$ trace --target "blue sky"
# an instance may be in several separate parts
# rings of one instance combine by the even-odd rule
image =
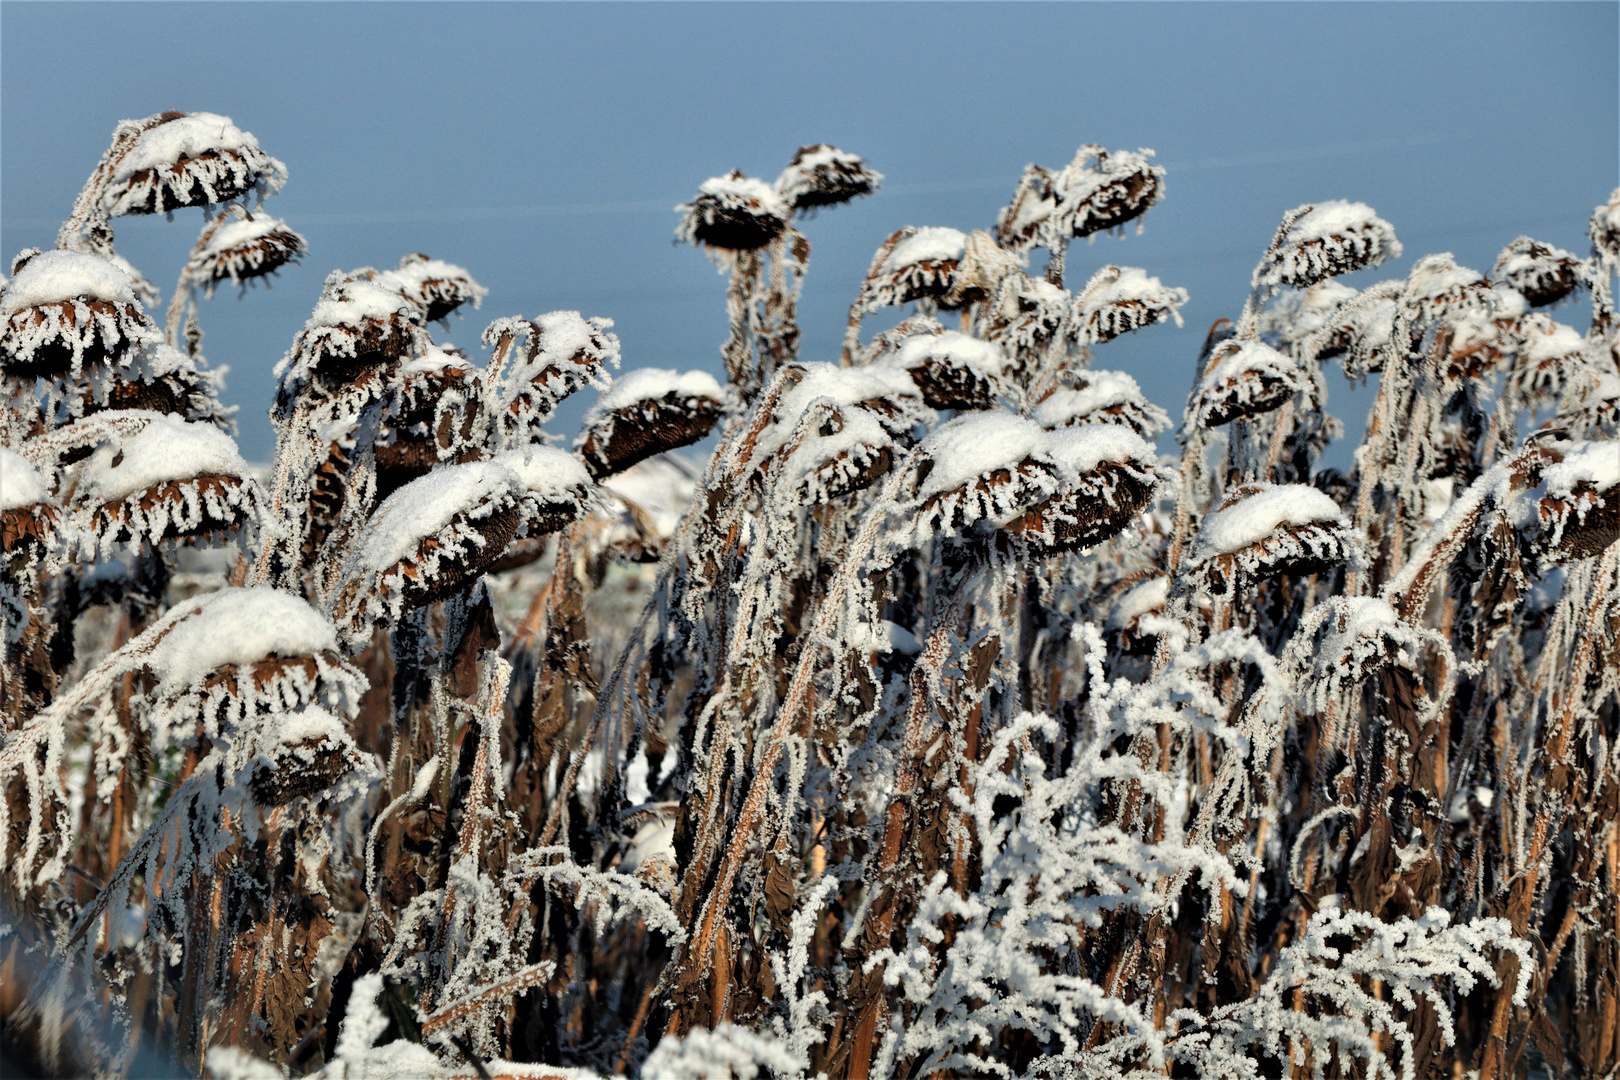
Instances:
[[[1071,250],[1071,279],[1108,262],[1137,266],[1191,292],[1186,329],[1155,327],[1099,350],[1097,364],[1131,371],[1155,400],[1178,414],[1206,328],[1241,305],[1253,263],[1287,208],[1326,197],[1365,200],[1394,224],[1408,251],[1403,261],[1349,280],[1363,286],[1437,250],[1483,270],[1521,232],[1585,253],[1585,218],[1620,180],[1620,4],[1579,4],[460,4],[69,4],[8,1],[0,6],[0,247],[48,246],[119,119],[174,109],[226,113],[289,166],[290,183],[266,208],[309,237],[312,254],[266,289],[221,293],[202,310],[207,357],[230,367],[227,400],[240,405],[241,442],[250,458],[269,457],[270,370],[300,327],[328,270],[391,265],[412,250],[464,264],[492,291],[484,306],[441,335],[471,351],[491,318],[569,308],[615,319],[627,366],[719,369],[725,283],[697,250],[673,245],[674,212],[706,177],[737,168],[771,180],[800,144],[825,141],[863,155],[889,178],[878,196],[822,214],[803,227],[814,247],[802,311],[805,359],[834,359],[847,308],[873,249],[902,224],[988,227],[1028,161],[1062,166],[1081,143],[1153,148],[1168,170],[1166,199],[1146,217],[1146,232]],[[167,293],[201,222],[193,210],[174,220],[121,219],[117,247]],[[1367,399],[1335,384],[1334,411],[1359,430]],[[572,437],[577,408],[555,426]]]

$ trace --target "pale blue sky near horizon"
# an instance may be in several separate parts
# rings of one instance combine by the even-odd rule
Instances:
[[[483,307],[438,335],[478,355],[481,329],[495,317],[568,308],[615,319],[626,367],[720,368],[725,284],[698,250],[673,245],[674,211],[705,178],[736,168],[772,180],[800,144],[826,141],[862,155],[888,178],[878,196],[827,211],[800,226],[814,246],[801,313],[804,359],[835,359],[845,315],[873,249],[902,224],[988,228],[1028,161],[1062,166],[1081,143],[1153,148],[1168,171],[1166,199],[1145,217],[1145,232],[1071,248],[1071,281],[1108,262],[1136,266],[1190,291],[1185,328],[1153,327],[1098,350],[1096,363],[1135,374],[1150,397],[1178,416],[1207,326],[1241,306],[1251,269],[1284,210],[1307,201],[1344,197],[1368,202],[1395,225],[1407,255],[1349,281],[1357,286],[1402,272],[1419,255],[1444,250],[1482,271],[1522,232],[1584,254],[1586,217],[1620,182],[1620,3],[1059,4],[45,3],[8,0],[0,6],[0,250],[49,245],[119,119],[174,109],[225,113],[288,165],[290,182],[265,208],[308,236],[310,256],[239,300],[231,289],[202,304],[206,356],[229,369],[227,400],[240,406],[241,443],[249,459],[269,458],[271,375],[331,269],[390,265],[414,250],[463,264],[491,291]],[[202,221],[190,210],[173,220],[120,218],[117,248],[167,294]],[[1367,404],[1335,379],[1332,409],[1358,431]],[[572,440],[587,391],[553,428]],[[1584,308],[1554,313],[1584,328]]]

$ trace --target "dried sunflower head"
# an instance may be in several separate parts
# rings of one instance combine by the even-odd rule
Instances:
[[[1594,556],[1620,538],[1620,442],[1609,440],[1594,442],[1549,442],[1530,482],[1535,484],[1519,495],[1510,512],[1525,552],[1543,563],[1552,564]]]
[[[607,368],[620,365],[619,339],[610,332],[613,320],[599,317],[585,318],[577,311],[555,311],[531,320],[507,318],[497,320],[484,330],[483,343],[497,350],[491,377],[498,429],[507,445],[522,446],[542,439],[541,426],[559,402],[586,385],[609,386]]]
[[[1099,344],[1144,327],[1173,319],[1178,326],[1183,324],[1179,309],[1188,302],[1188,290],[1163,286],[1158,277],[1150,277],[1141,269],[1106,266],[1095,273],[1074,299],[1073,332],[1081,344]]]
[[[1549,306],[1570,295],[1580,284],[1580,260],[1573,254],[1550,245],[1541,244],[1527,236],[1517,238],[1501,252],[1492,272],[1521,294],[1532,308]]]
[[[394,622],[409,611],[467,588],[498,559],[516,534],[523,516],[524,482],[511,468],[491,460],[442,466],[394,491],[377,507],[357,537],[335,605],[334,618],[344,638],[352,643],[368,640],[375,625]]]
[[[74,513],[85,533],[88,557],[105,558],[121,547],[159,544],[171,540],[194,542],[227,536],[259,522],[265,511],[263,495],[231,437],[211,423],[186,421],[172,414],[123,411],[119,419],[139,424],[138,430],[108,438],[78,466]]]
[[[714,428],[725,406],[725,393],[712,375],[699,371],[680,373],[662,369],[642,368],[618,378],[585,415],[583,433],[579,442],[580,452],[592,477],[598,480],[624,470],[645,459],[701,440]]]
[[[959,267],[965,253],[966,235],[956,229],[944,227],[907,227],[894,233],[885,243],[887,253],[869,275],[862,288],[863,308],[873,310],[885,306],[897,306],[916,301],[940,305],[960,290]]]
[[[380,283],[392,288],[422,308],[424,322],[442,322],[464,305],[470,303],[476,310],[488,293],[488,289],[476,282],[464,268],[414,252],[403,257],[396,269],[379,273],[376,279]]]
[[[110,259],[99,255],[60,250],[47,252],[25,252],[14,265],[14,275],[0,295],[0,370],[7,378],[29,380],[42,376],[78,378],[86,367],[105,366],[130,350],[162,339],[140,307],[131,276]]]
[[[291,229],[282,221],[263,214],[252,216],[244,212],[241,216],[222,219],[192,253],[187,262],[186,275],[211,297],[218,285],[228,280],[234,285],[242,286],[273,274],[283,267],[298,261],[308,250],[305,238]]]
[[[1216,344],[1195,396],[1194,407],[1203,424],[1217,426],[1242,418],[1253,417],[1279,408],[1307,385],[1304,371],[1296,360],[1256,339],[1229,338]]]
[[[1163,196],[1165,169],[1151,163],[1152,150],[1110,152],[1097,145],[1087,145],[1080,148],[1071,163],[1052,177],[1051,188],[1056,205],[1051,218],[1054,237],[1084,237],[1119,228],[1142,215]]]
[[[1007,526],[1007,531],[1023,537],[1037,552],[1048,555],[1092,547],[1122,532],[1148,504],[1159,481],[1153,448],[1127,426],[1110,424],[1070,427],[1048,433],[1045,455],[1058,466],[1061,490]]]
[[[683,241],[725,251],[751,251],[764,247],[783,234],[793,210],[788,201],[764,181],[734,171],[726,176],[711,178],[703,183],[692,203],[676,207],[682,217],[676,231],[677,237]]]
[[[361,277],[334,272],[326,280],[320,299],[290,349],[274,370],[279,379],[276,414],[287,417],[308,394],[311,401],[339,403],[353,413],[382,394],[395,367],[422,344],[422,310],[390,287]]]
[[[1589,236],[1597,253],[1611,262],[1620,262],[1620,188],[1616,188],[1606,203],[1595,208],[1589,222]]]
[[[873,363],[905,370],[921,394],[923,402],[932,409],[987,410],[1011,384],[1011,361],[997,345],[960,332],[943,330],[934,323],[934,329],[903,337]]]
[[[824,144],[801,147],[774,184],[775,192],[801,214],[826,206],[837,205],[875,192],[883,178],[882,174],[870,169],[861,158]]]
[[[1286,214],[1256,273],[1256,285],[1306,288],[1328,278],[1356,271],[1400,256],[1402,249],[1391,225],[1364,203],[1334,200],[1299,207]]]
[[[1123,424],[1145,439],[1153,439],[1171,426],[1168,415],[1144,396],[1135,380],[1123,372],[1098,369],[1090,369],[1070,374],[1069,379],[1072,385],[1054,390],[1036,406],[1033,416],[1044,428],[1054,429],[1087,424]]]
[[[379,433],[374,448],[377,471],[377,498],[383,498],[404,484],[423,475],[441,462],[466,461],[481,456],[484,436],[482,372],[458,352],[434,346],[402,364],[384,402]]]
[[[108,216],[165,213],[178,209],[219,204],[256,192],[262,197],[280,190],[288,176],[284,164],[263,152],[254,136],[237,128],[228,118],[210,113],[167,112],[139,121],[125,121],[115,136],[115,146],[120,148],[108,163],[109,169],[101,194],[100,209]]]
[[[1325,493],[1309,485],[1257,483],[1237,487],[1201,524],[1184,570],[1186,580],[1204,583],[1216,594],[1225,594],[1239,583],[1282,574],[1302,575],[1320,572],[1339,565],[1360,565],[1362,541],[1340,507]]]

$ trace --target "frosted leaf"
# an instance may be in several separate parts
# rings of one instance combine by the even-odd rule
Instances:
[[[765,246],[782,234],[794,210],[787,200],[764,181],[735,172],[704,181],[692,203],[675,207],[682,217],[675,234],[682,241],[730,251],[754,250]]]
[[[1135,380],[1123,372],[1100,369],[1089,369],[1070,376],[1075,386],[1055,390],[1036,406],[1032,417],[1045,428],[1054,429],[1081,424],[1109,423],[1125,425],[1144,438],[1152,438],[1172,426],[1166,412],[1145,398]]]
[[[418,253],[403,256],[396,269],[379,273],[376,278],[379,283],[395,290],[422,308],[424,322],[442,321],[465,304],[470,303],[476,310],[489,292],[462,267]]]
[[[879,365],[890,365],[907,371],[927,406],[937,409],[989,409],[1010,384],[1012,363],[997,345],[958,331],[942,331],[914,334],[902,339],[897,346],[873,362]]]
[[[606,368],[620,365],[619,339],[610,332],[614,321],[600,317],[584,318],[578,311],[553,311],[531,321],[513,318],[496,320],[483,333],[483,344],[497,350],[491,373],[491,412],[506,445],[521,445],[542,438],[541,425],[560,401],[588,384],[604,389],[611,383]]]
[[[825,144],[818,144],[800,148],[774,185],[775,191],[796,210],[802,213],[821,207],[840,204],[876,191],[884,175],[869,168],[861,158]]]
[[[586,413],[579,445],[588,468],[598,480],[658,454],[692,444],[707,436],[719,418],[726,402],[724,392],[714,377],[703,371],[680,373],[665,369],[639,368],[619,377]]]
[[[1218,426],[1236,419],[1256,416],[1279,408],[1307,385],[1305,373],[1297,361],[1256,339],[1230,338],[1215,347],[1199,385],[1195,400],[1196,412],[1202,423],[1209,426]]]
[[[1286,214],[1256,274],[1256,284],[1306,288],[1324,279],[1370,267],[1400,256],[1403,250],[1390,223],[1378,217],[1368,205],[1339,199],[1300,207]]]
[[[18,270],[0,297],[0,371],[12,376],[78,374],[84,366],[105,363],[131,348],[160,340],[160,336],[137,302],[132,277],[109,259],[99,255],[67,251],[51,251],[33,255]]]
[[[696,1027],[682,1036],[666,1036],[642,1064],[641,1076],[660,1080],[753,1080],[774,1074],[798,1075],[806,1065],[775,1037],[756,1033],[727,1021],[710,1030]]]
[[[190,279],[201,284],[210,297],[218,285],[228,280],[236,286],[273,274],[282,267],[298,261],[308,250],[306,238],[288,227],[283,221],[261,214],[256,216],[227,220],[218,226],[204,243],[187,259],[186,274]]]
[[[239,129],[228,118],[212,113],[165,113],[140,121],[124,121],[119,132],[136,125],[141,130],[128,150],[114,160],[101,197],[101,210],[109,216],[166,212],[181,208],[217,204],[257,191],[261,199],[280,190],[288,177],[284,164],[264,153],[252,135]]]
[[[1142,269],[1105,266],[1094,274],[1074,300],[1075,336],[1083,343],[1104,343],[1128,332],[1171,319],[1179,326],[1184,323],[1178,309],[1189,301],[1186,289],[1165,287],[1157,277],[1149,277]]]
[[[1580,259],[1566,250],[1537,242],[1526,235],[1513,241],[1500,253],[1492,272],[1520,293],[1533,308],[1552,305],[1572,293],[1580,283]]]

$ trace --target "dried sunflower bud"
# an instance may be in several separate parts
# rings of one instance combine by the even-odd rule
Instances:
[[[1277,409],[1306,386],[1305,374],[1296,360],[1257,340],[1230,338],[1216,345],[1195,397],[1195,410],[1205,425],[1218,426],[1236,419],[1252,417]]]
[[[1521,294],[1531,307],[1549,306],[1571,294],[1580,283],[1580,260],[1570,252],[1537,242],[1527,236],[1516,239],[1500,253],[1493,270],[1496,275]]]
[[[524,485],[523,505],[517,535],[523,538],[538,537],[561,530],[590,510],[594,488],[588,470],[579,457],[559,448],[536,445],[501,453],[494,461],[514,471]]]
[[[692,203],[676,207],[682,218],[675,233],[684,242],[730,251],[747,251],[762,248],[782,234],[793,211],[789,203],[765,181],[747,177],[738,170],[727,175],[709,179],[700,186],[699,193]]]
[[[288,176],[283,163],[263,153],[252,134],[239,130],[228,118],[216,114],[168,112],[140,121],[125,122],[137,126],[138,133],[125,151],[110,163],[111,169],[101,195],[101,209],[106,215],[149,214],[223,203],[256,191],[261,196],[279,191]]]
[[[1403,252],[1392,226],[1364,203],[1336,200],[1299,207],[1286,214],[1256,273],[1257,284],[1306,288],[1322,280],[1377,265]]]
[[[800,214],[824,206],[837,205],[876,191],[884,176],[867,167],[861,158],[824,144],[801,147],[775,183],[775,191]]]
[[[908,373],[927,406],[936,409],[978,410],[990,408],[1011,383],[1011,362],[996,344],[956,331],[936,331],[908,335],[891,351],[877,360],[876,364],[893,366]]]
[[[593,478],[598,480],[624,470],[655,455],[700,441],[713,429],[724,408],[725,396],[718,382],[709,373],[696,371],[681,373],[662,369],[642,368],[617,379],[586,414],[579,449]]]
[[[217,286],[227,280],[239,286],[274,273],[284,266],[296,262],[308,251],[304,237],[288,228],[284,222],[262,214],[258,216],[223,221],[191,255],[186,266],[186,275],[212,296]]]
[[[1236,488],[1201,524],[1185,571],[1189,578],[1203,578],[1215,593],[1226,593],[1236,582],[1286,574],[1299,575],[1317,573],[1340,564],[1358,564],[1362,556],[1360,537],[1337,504],[1325,493],[1309,485],[1257,483]]]
[[[410,610],[447,597],[467,587],[505,552],[520,524],[525,486],[521,478],[507,466],[489,461],[443,466],[396,490],[376,508],[357,539],[335,607],[335,621],[350,642],[365,640],[377,624],[394,621]]]
[[[1049,430],[1085,424],[1122,424],[1146,439],[1151,439],[1171,427],[1168,415],[1144,396],[1135,380],[1125,373],[1091,368],[1072,375],[1074,387],[1056,389],[1038,404],[1033,414],[1035,420]]]
[[[124,545],[156,544],[169,540],[196,541],[232,533],[257,520],[263,512],[262,495],[231,437],[209,422],[188,422],[170,414],[129,412],[123,415],[129,421],[145,421],[137,432],[106,441],[80,465],[75,499],[92,543],[91,556],[103,558]]]
[[[376,279],[420,306],[424,311],[423,322],[441,322],[469,301],[476,310],[488,293],[488,289],[480,285],[461,267],[417,253],[404,256],[396,269],[379,274]]]
[[[1188,302],[1188,290],[1163,286],[1157,277],[1149,277],[1142,269],[1105,266],[1094,274],[1074,300],[1074,331],[1081,344],[1104,343],[1128,332],[1171,319],[1179,326],[1184,324],[1178,309]]]
[[[0,296],[0,372],[15,378],[70,375],[76,378],[86,366],[103,365],[129,349],[161,340],[159,334],[139,306],[131,276],[110,260],[98,255],[59,250],[29,255],[14,268],[14,275]]]
[[[1568,432],[1570,436],[1577,438],[1620,438],[1620,375],[1608,372],[1591,372],[1592,382],[1575,407],[1560,413],[1545,424],[1543,430]]]

